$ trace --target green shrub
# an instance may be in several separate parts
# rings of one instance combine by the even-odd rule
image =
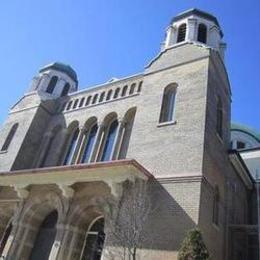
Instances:
[[[210,259],[208,251],[203,241],[202,235],[200,231],[201,230],[195,229],[188,231],[187,235],[183,241],[178,255],[178,260],[208,260]]]

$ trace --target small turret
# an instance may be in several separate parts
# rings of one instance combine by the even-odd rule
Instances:
[[[30,89],[30,91],[37,91],[37,92],[41,98],[46,99],[54,99],[63,96],[67,95],[69,93],[77,91],[78,87],[78,83],[77,76],[76,72],[69,66],[61,63],[56,62],[46,66],[39,70],[39,75],[33,78]]]
[[[212,48],[218,51],[224,60],[224,53],[226,48],[226,44],[222,42],[223,34],[219,24],[215,16],[197,9],[192,9],[187,11],[180,14],[173,18],[167,30],[166,35],[166,39],[162,47],[163,50],[182,43],[187,42],[191,42],[204,45],[208,47]]]

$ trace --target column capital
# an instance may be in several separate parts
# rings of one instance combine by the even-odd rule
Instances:
[[[20,186],[16,185],[18,186],[14,186],[14,190],[16,191],[18,197],[22,199],[26,199],[29,195],[29,192],[26,188],[26,186]]]
[[[72,198],[74,196],[74,192],[75,192],[73,188],[70,185],[72,184],[57,184],[59,188],[62,192],[62,193],[65,198]]]

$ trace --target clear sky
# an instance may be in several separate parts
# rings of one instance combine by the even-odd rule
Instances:
[[[42,1],[30,0],[1,0],[0,5],[0,62],[1,84],[0,124],[2,124],[7,115],[9,109],[23,94],[27,90],[32,77],[37,74],[38,69],[53,61],[59,61],[70,64],[77,72],[81,89],[106,81],[112,77],[123,77],[143,71],[144,67],[159,51],[161,41],[164,39],[165,29],[173,16],[187,9],[194,7],[210,12],[218,18],[225,35],[224,39],[228,45],[226,62],[233,92],[232,117],[234,121],[244,123],[260,130],[260,17],[260,0],[254,0],[104,0],[46,0]]]

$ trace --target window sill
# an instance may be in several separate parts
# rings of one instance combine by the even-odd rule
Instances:
[[[8,150],[2,150],[4,151],[0,151],[0,154],[4,154],[8,152]]]
[[[162,127],[172,125],[174,125],[178,122],[174,121],[169,121],[167,122],[160,123],[156,126],[158,127]]]

